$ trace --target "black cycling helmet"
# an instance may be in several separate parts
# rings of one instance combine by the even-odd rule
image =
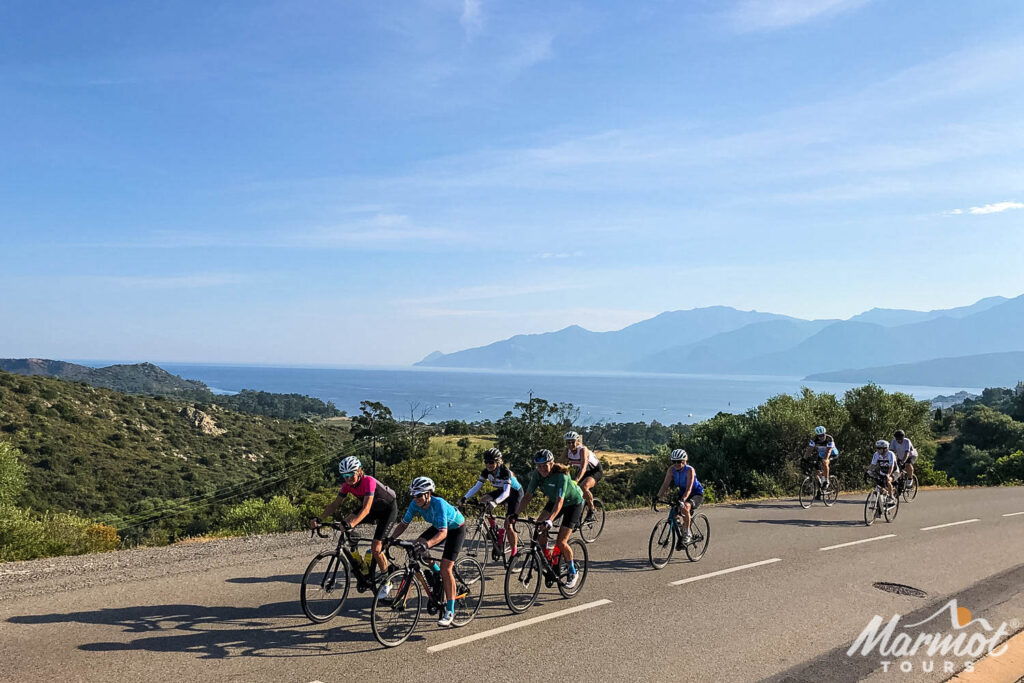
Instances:
[[[483,454],[483,461],[488,464],[492,463],[501,464],[503,457],[501,452],[497,447],[493,447],[486,450]]]
[[[894,434],[894,436],[897,440],[901,440],[906,437],[905,436],[905,432],[903,430],[897,429]]]
[[[534,454],[533,458],[534,464],[541,464],[554,461],[554,457],[552,452],[547,449],[541,449]]]

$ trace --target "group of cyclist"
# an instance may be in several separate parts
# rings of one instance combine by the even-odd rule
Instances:
[[[458,502],[460,507],[480,492],[486,483],[494,487],[480,498],[489,513],[501,504],[506,507],[504,527],[514,557],[519,547],[514,523],[539,490],[548,501],[536,521],[540,527],[537,541],[546,546],[549,532],[558,524],[555,545],[569,563],[569,590],[577,585],[578,575],[568,538],[580,521],[588,521],[594,514],[592,487],[604,476],[600,460],[583,443],[581,435],[573,430],[565,434],[567,464],[556,463],[553,452],[544,448],[532,455],[535,467],[524,487],[504,461],[500,450],[492,447],[483,453],[485,467],[477,481]],[[392,489],[364,472],[358,457],[348,456],[338,464],[343,483],[338,495],[321,513],[324,518],[334,514],[348,494],[360,499],[361,507],[343,521],[351,528],[365,521],[375,525],[371,548],[373,560],[380,572],[386,573],[389,567],[383,545],[399,538],[415,518],[420,517],[430,525],[416,540],[418,554],[424,558],[428,549],[443,544],[440,567],[446,607],[437,623],[449,627],[454,620],[455,590],[453,567],[466,537],[465,516],[453,505],[435,494],[435,483],[428,477],[416,477],[409,486],[411,501],[402,518],[387,537],[388,528],[398,519],[397,497]],[[702,505],[704,489],[684,449],[678,448],[670,453],[671,462],[655,500],[664,496],[671,487],[676,487],[683,533],[678,542],[678,550],[691,541],[691,515]],[[901,472],[911,478],[918,452],[902,430],[896,430],[893,441],[878,440],[870,469],[885,485],[888,496],[894,496],[893,484]],[[822,425],[817,427],[804,452],[809,457],[817,456],[819,476],[823,476],[822,489],[828,490],[830,463],[840,455],[834,439]],[[380,596],[386,596],[393,588],[386,584],[380,587]],[[310,526],[320,523],[315,517]]]
[[[914,464],[918,458],[917,451],[902,429],[896,429],[892,442],[880,438],[875,444],[875,450],[868,472],[878,478],[879,483],[883,484],[890,499],[895,497],[894,485],[902,475],[907,480],[912,480],[914,475]],[[830,489],[829,471],[831,462],[839,457],[839,451],[833,438],[824,426],[817,426],[805,450],[805,455],[811,457],[818,456],[818,473],[822,478],[822,490]]]

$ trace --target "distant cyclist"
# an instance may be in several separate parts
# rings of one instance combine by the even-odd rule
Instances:
[[[581,521],[584,504],[583,495],[579,487],[569,475],[567,466],[554,463],[554,456],[550,450],[542,449],[534,454],[533,458],[536,468],[531,477],[517,511],[517,515],[526,509],[535,492],[539,488],[549,501],[538,517],[538,524],[543,527],[538,539],[542,547],[546,547],[548,532],[553,526],[554,521],[561,517],[560,525],[556,539],[556,546],[569,565],[569,580],[566,587],[570,589],[575,587],[579,578],[572,552],[567,540],[573,529]]]
[[[434,495],[435,483],[428,477],[417,477],[410,483],[410,494],[413,498],[402,520],[395,528],[390,540],[395,540],[404,532],[416,516],[422,517],[431,526],[416,539],[423,553],[429,548],[445,542],[440,567],[446,604],[445,610],[437,622],[439,626],[450,626],[454,620],[455,598],[455,583],[453,573],[453,566],[465,539],[465,518],[458,510],[443,499]]]
[[[814,436],[810,441],[804,452],[810,455],[817,454],[819,476],[825,477],[821,489],[827,489],[831,486],[829,480],[830,472],[830,462],[839,456],[839,452],[835,444],[834,438],[829,434],[824,426],[816,426]]]
[[[896,464],[896,456],[894,452],[889,449],[889,442],[885,440],[878,440],[875,445],[876,449],[872,459],[869,472],[873,470],[880,482],[884,480],[886,484],[886,490],[891,500],[894,496],[893,481],[900,472]]]
[[[594,514],[594,507],[592,489],[603,477],[603,469],[600,461],[593,452],[583,445],[583,440],[581,435],[574,431],[570,431],[564,435],[568,464],[575,469],[574,480],[581,489],[587,506],[586,522],[592,521]]]
[[[347,517],[345,521],[351,528],[366,520],[376,525],[372,539],[371,549],[374,560],[382,573],[387,571],[389,564],[382,551],[384,538],[388,528],[397,519],[397,505],[395,492],[390,488],[370,475],[366,475],[358,458],[351,456],[341,459],[338,469],[344,481],[337,497],[327,505],[321,514],[321,518],[326,519],[335,513],[342,503],[346,495],[350,494],[361,500],[362,505],[359,511]],[[391,586],[385,586],[380,589],[383,600]],[[310,520],[310,527],[314,527],[319,520]]]
[[[890,445],[891,450],[895,453],[898,467],[907,481],[911,481],[914,474],[914,464],[918,458],[917,450],[906,436],[904,430],[896,430],[894,434],[894,439]]]
[[[506,504],[506,515],[504,525],[505,534],[510,538],[511,555],[515,557],[518,547],[518,539],[511,518],[517,509],[522,493],[522,486],[510,469],[503,464],[503,456],[499,448],[489,448],[483,455],[485,467],[474,486],[467,492],[459,503],[463,503],[478,493],[487,481],[496,488],[480,497],[488,512],[492,512],[497,505]]]
[[[665,478],[656,498],[661,498],[673,484],[678,487],[678,498],[683,525],[685,530],[677,545],[677,550],[682,550],[685,545],[691,541],[692,537],[690,526],[692,514],[703,502],[703,487],[698,479],[694,468],[688,464],[688,455],[686,451],[680,448],[672,451],[670,457],[672,464],[666,472]]]

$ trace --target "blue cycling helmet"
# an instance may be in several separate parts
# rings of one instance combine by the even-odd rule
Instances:
[[[826,428],[823,426],[817,426],[814,431],[816,435],[825,435],[826,433]]]
[[[554,458],[553,454],[550,450],[546,449],[541,449],[534,454],[533,459],[534,463],[541,464],[549,462],[553,462]]]

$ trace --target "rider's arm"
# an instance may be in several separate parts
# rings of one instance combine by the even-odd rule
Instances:
[[[371,493],[364,498],[363,505],[360,511],[353,515],[349,516],[347,523],[353,527],[359,524],[369,513],[375,498],[374,494]]]
[[[504,486],[501,494],[496,497],[493,501],[496,505],[504,501],[509,495],[512,488],[511,485],[511,481],[508,481]]]
[[[447,537],[448,531],[447,527],[445,527],[438,529],[438,533],[426,542],[427,548],[433,547],[444,541]]]
[[[529,503],[533,496],[531,492],[524,491],[523,495],[520,500],[517,508],[514,513],[517,516],[526,509]]]
[[[669,488],[671,484],[672,478],[672,466],[670,465],[666,473],[663,483],[660,488],[655,498],[660,498],[666,493]]]
[[[695,479],[695,470],[690,468],[686,475],[687,485],[686,483],[685,494],[681,498],[682,501],[685,501],[689,499],[693,487],[693,483]]]
[[[484,478],[480,477],[477,481],[465,495],[464,498],[468,500],[478,493],[482,487],[484,482]]]
[[[557,517],[560,512],[564,502],[564,497],[559,496],[555,501],[549,516],[545,519],[553,520]]]
[[[335,511],[339,508],[343,501],[344,497],[343,495],[339,494],[334,500],[325,507],[321,515],[321,519],[326,519],[333,515]]]
[[[403,521],[398,523],[393,529],[389,539],[393,540],[399,538],[404,532],[408,528],[408,523]]]

